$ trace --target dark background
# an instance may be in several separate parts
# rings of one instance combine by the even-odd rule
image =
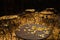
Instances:
[[[40,11],[46,8],[51,8],[51,7],[56,9],[56,10],[60,11],[60,1],[58,0],[0,0],[0,16],[4,15],[17,14],[21,12],[21,11],[25,11],[23,10],[29,8],[34,8],[39,11]]]

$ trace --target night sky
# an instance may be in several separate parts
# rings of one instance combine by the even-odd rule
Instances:
[[[0,0],[0,15],[7,15],[20,13],[20,12],[25,10],[23,9],[33,8],[40,11],[46,8],[50,8],[51,7],[57,9],[59,12],[60,10],[60,4],[59,0]]]

